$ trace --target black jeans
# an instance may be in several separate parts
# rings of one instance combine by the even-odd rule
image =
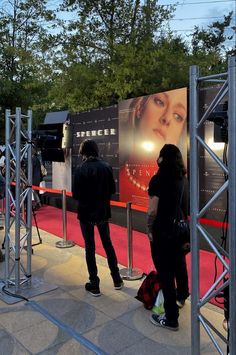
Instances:
[[[90,282],[95,286],[99,286],[100,280],[98,276],[98,272],[96,262],[95,250],[95,246],[94,229],[95,225],[88,222],[80,221],[81,229],[85,243],[85,250],[87,267],[89,275]],[[101,222],[96,224],[102,243],[104,249],[106,253],[108,265],[109,266],[113,282],[120,282],[121,280],[117,263],[117,259],[115,251],[111,241],[110,234],[109,226],[108,222]]]
[[[176,299],[181,300],[185,300],[189,295],[188,278],[185,255],[174,246],[176,245],[166,244],[160,244],[155,242],[151,242],[151,249],[152,257],[155,267],[158,272],[160,276],[160,280],[162,287],[164,299],[164,305],[166,318],[171,321],[175,321],[178,319],[179,313],[178,307],[176,303]]]

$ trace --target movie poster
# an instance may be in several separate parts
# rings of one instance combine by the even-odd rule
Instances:
[[[116,182],[116,194],[112,195],[112,199],[117,200],[119,199],[119,185],[118,181],[119,177],[119,157],[118,134],[118,110],[117,106],[113,106],[97,109],[96,109],[71,115],[70,121],[72,127],[73,135],[72,139],[73,143],[72,152],[72,180],[75,169],[79,166],[82,160],[79,154],[79,147],[82,141],[86,139],[94,139],[98,145],[99,151],[99,156],[106,161],[112,166],[114,178]]]
[[[187,166],[187,87],[159,93],[127,100],[120,102],[118,107],[119,117],[119,142],[120,164],[120,201],[127,202],[146,207],[148,203],[148,195],[147,190],[150,179],[157,171],[157,165],[156,161],[161,148],[166,144],[174,144],[178,146],[182,152],[185,163]]]

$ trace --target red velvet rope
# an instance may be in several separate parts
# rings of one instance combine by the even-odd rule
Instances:
[[[200,220],[199,218],[199,223],[215,227],[220,228],[224,227],[228,227],[228,223],[218,221],[209,219],[201,218]],[[62,194],[64,190],[55,189],[47,188],[36,186],[32,186],[33,189],[47,192],[56,193]],[[138,211],[146,213],[148,208],[132,204],[131,205],[132,210]],[[112,200],[111,203],[112,206],[120,207],[122,208],[126,208],[127,204],[125,202],[115,201]],[[72,197],[72,193],[70,192],[66,192],[66,196],[71,197]],[[12,185],[15,185],[15,183],[12,183]]]

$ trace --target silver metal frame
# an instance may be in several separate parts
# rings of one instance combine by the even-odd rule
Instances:
[[[120,269],[120,273],[123,279],[132,281],[133,280],[141,279],[144,275],[142,271],[138,268],[133,268],[133,236],[132,215],[132,204],[131,202],[127,202],[126,206],[127,216],[127,227],[128,247],[127,251],[128,253],[128,257],[127,268]]]
[[[67,215],[66,198],[66,191],[64,188],[62,191],[62,211],[63,229],[63,239],[57,242],[56,243],[56,247],[61,248],[67,248],[75,246],[75,242],[71,240],[67,240]]]
[[[235,284],[236,276],[236,196],[236,116],[236,57],[230,57],[228,60],[228,72],[220,74],[202,77],[199,76],[199,68],[195,66],[190,67],[190,194],[191,198],[190,202],[191,228],[192,264],[192,283],[191,306],[191,315],[192,319],[191,326],[192,338],[191,351],[193,355],[200,354],[201,339],[200,336],[200,325],[205,330],[219,354],[226,354],[227,345],[229,350],[229,354],[236,354],[236,339],[235,335],[236,329],[236,288]],[[199,129],[206,120],[209,115],[226,94],[228,95],[228,142],[229,146],[228,155],[228,166],[226,166],[199,135]],[[229,244],[229,252],[225,251],[203,227],[200,222],[201,217],[213,203],[225,190],[228,190],[229,224],[228,232]],[[225,182],[200,211],[199,205],[199,173],[198,150],[200,146],[204,148],[221,168],[228,177]],[[229,323],[230,325],[229,340],[214,327],[212,323],[201,314],[201,308],[212,298],[221,293],[229,284]],[[223,265],[223,270],[221,274],[201,299],[200,296],[200,262],[199,258],[200,254],[199,236],[203,237],[212,251],[216,255]],[[218,93],[202,117],[199,117],[199,87],[201,82],[219,82],[223,83]],[[221,349],[218,339],[219,337],[225,344],[225,349]],[[229,279],[224,277],[229,273]]]
[[[14,287],[15,293],[20,291],[21,286],[26,283],[30,286],[31,280],[31,263],[32,245],[31,241],[32,237],[32,113],[29,109],[27,115],[23,115],[20,108],[16,108],[16,114],[11,114],[10,110],[6,110],[5,120],[6,150],[6,196],[5,231],[5,287],[9,288]],[[27,254],[25,267],[21,261],[21,254],[26,248]],[[25,206],[27,207],[26,216],[24,212]]]

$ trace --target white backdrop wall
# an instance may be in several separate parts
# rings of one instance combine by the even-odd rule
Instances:
[[[53,162],[52,165],[52,187],[53,189],[57,189],[66,190],[67,192],[71,192],[72,188],[71,183],[71,149],[67,149],[64,153],[65,157],[65,162]]]

